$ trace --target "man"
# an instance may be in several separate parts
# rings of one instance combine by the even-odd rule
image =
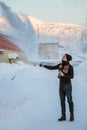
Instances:
[[[56,69],[58,69],[58,77],[60,80],[59,87],[59,91],[61,106],[61,116],[58,120],[58,121],[62,121],[66,120],[66,110],[65,101],[65,97],[67,97],[67,100],[69,105],[70,117],[69,121],[74,121],[74,107],[72,99],[72,87],[71,80],[74,76],[74,71],[72,65],[68,62],[72,60],[72,56],[68,54],[65,54],[62,58],[62,63],[58,64],[54,66],[51,66],[40,64],[41,67],[44,67],[51,70]]]

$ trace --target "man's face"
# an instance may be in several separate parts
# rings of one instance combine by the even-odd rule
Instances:
[[[67,58],[65,54],[62,58],[62,61],[66,61],[67,63]]]

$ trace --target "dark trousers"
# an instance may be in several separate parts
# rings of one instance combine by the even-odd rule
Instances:
[[[72,99],[72,88],[71,81],[70,83],[63,85],[60,84],[59,91],[60,99],[61,105],[61,109],[62,115],[65,115],[66,109],[65,101],[65,97],[67,97],[67,100],[69,104],[69,109],[70,113],[74,114],[73,113],[74,108],[72,107],[74,107]]]

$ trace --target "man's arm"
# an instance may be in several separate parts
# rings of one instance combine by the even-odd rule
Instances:
[[[51,70],[59,69],[59,64],[58,64],[54,66],[52,66],[40,64],[40,66],[48,69]]]

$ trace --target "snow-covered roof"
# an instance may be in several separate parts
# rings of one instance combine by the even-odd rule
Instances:
[[[0,33],[0,49],[5,50],[11,50],[21,52],[23,51],[16,45],[12,42],[4,35],[1,35]]]

